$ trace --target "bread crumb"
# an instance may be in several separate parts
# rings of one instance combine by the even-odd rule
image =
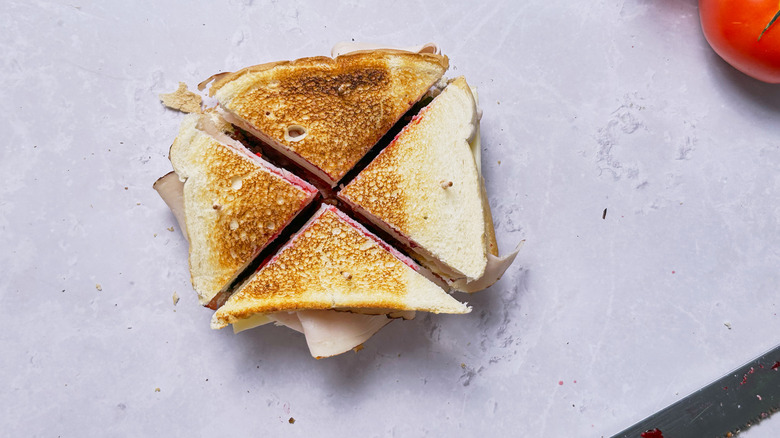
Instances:
[[[441,187],[444,189],[446,189],[453,186],[453,181],[443,180],[440,183]]]
[[[163,105],[172,109],[187,113],[202,113],[202,97],[188,90],[186,84],[180,81],[177,90],[172,93],[164,94],[160,94],[159,97]]]
[[[288,424],[293,424],[295,423],[295,419],[292,417],[290,417],[288,421],[290,423]]]
[[[462,363],[460,364],[461,368],[465,369],[466,368],[466,364],[464,363]]]
[[[364,345],[362,344],[360,344],[353,348],[353,351],[356,353],[364,349]]]
[[[101,284],[97,283],[95,286],[98,291],[102,291],[102,288]]]
[[[177,292],[174,291],[172,298],[173,298],[173,304],[176,305],[179,301],[179,297],[177,293]]]
[[[155,392],[160,392],[161,390],[158,386],[156,389],[155,387]]]
[[[172,226],[170,227],[168,227],[167,230],[171,232],[172,232],[174,231],[174,227]]]
[[[730,331],[732,328],[731,323],[727,322],[724,322],[724,326],[728,328]]]

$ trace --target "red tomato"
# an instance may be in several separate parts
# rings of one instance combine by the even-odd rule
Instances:
[[[780,83],[780,19],[776,18],[780,10],[780,2],[776,0],[699,0],[700,19],[705,37],[717,54],[734,67],[753,78],[770,83]],[[777,19],[771,26],[767,27],[773,19]]]

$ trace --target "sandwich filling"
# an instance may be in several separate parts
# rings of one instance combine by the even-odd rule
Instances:
[[[219,107],[218,109],[223,118],[227,121],[251,134],[264,143],[273,147],[278,151],[282,153],[285,157],[306,170],[322,181],[330,181],[331,179],[327,173],[316,165],[302,157],[293,150],[287,149],[279,146],[277,141],[268,135],[257,129],[248,122],[235,115],[232,111],[223,107]]]
[[[243,154],[276,175],[290,183],[303,189],[311,193],[317,193],[317,189],[303,179],[292,173],[281,168],[275,166],[262,158],[257,154],[251,152],[240,142],[230,137],[221,129],[219,125],[230,122],[218,113],[211,112],[202,117],[198,122],[197,127],[215,140],[225,145],[233,147],[235,151]]]

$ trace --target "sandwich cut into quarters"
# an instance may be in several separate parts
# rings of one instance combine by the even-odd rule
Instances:
[[[192,283],[201,304],[214,308],[218,306],[217,297],[225,295],[237,278],[250,264],[317,195],[316,189],[296,176],[273,166],[222,132],[217,126],[220,121],[215,114],[189,114],[182,122],[179,133],[170,149],[170,159],[175,172],[165,176],[154,185],[178,217],[183,217],[182,231],[189,242],[189,260]],[[179,193],[164,195],[162,189],[169,186]]]
[[[447,56],[428,53],[414,53],[395,50],[375,50],[344,54],[335,58],[316,57],[258,65],[232,73],[218,74],[199,85],[201,89],[214,79],[208,93],[216,98],[225,119],[255,136],[328,185],[334,187],[394,125],[416,103],[439,81],[448,67]]]
[[[478,149],[478,110],[472,91],[462,76],[451,81],[441,93],[413,119],[383,151],[339,193],[339,197],[355,211],[392,236],[410,251],[427,266],[451,284],[461,285],[481,279],[485,275],[489,255],[497,256],[493,226],[473,145]]]
[[[160,179],[155,186],[176,215],[189,242],[192,280],[201,302],[216,310],[210,325],[217,330],[231,324],[236,332],[271,322],[303,332],[312,355],[318,358],[341,353],[358,346],[392,319],[413,317],[415,311],[462,314],[472,310],[449,295],[448,289],[474,292],[492,285],[503,273],[518,252],[499,258],[479,161],[479,119],[476,95],[463,78],[454,79],[351,183],[345,176],[420,98],[447,83],[441,79],[448,63],[446,56],[387,50],[348,53],[334,58],[317,57],[261,65],[214,76],[200,85],[200,89],[216,78],[209,93],[218,99],[221,129],[213,127],[216,113],[187,117],[170,155],[176,171]],[[270,165],[221,132],[230,126],[225,120],[255,136],[299,167],[293,171],[318,186],[330,204],[340,181],[347,185],[338,196],[352,216],[365,218],[436,275],[425,269],[380,239],[335,206],[325,205],[280,249],[264,250],[263,263],[253,274],[247,269],[253,259],[286,228],[285,236],[296,229],[289,224],[297,216],[301,224],[315,207],[316,188],[293,175]],[[221,160],[208,163],[211,150],[200,157],[193,144],[214,142],[260,164],[284,182],[276,189],[269,181],[265,195],[228,193],[248,186],[244,167],[223,172]],[[248,208],[239,207],[228,223],[234,242],[223,245],[224,224],[208,212],[208,200],[218,194],[226,195],[210,206],[218,212],[237,198],[254,203]],[[263,211],[268,216],[278,215],[269,233],[249,234],[244,221]],[[226,269],[211,261],[216,253],[220,261],[226,250],[234,262]],[[269,200],[277,199],[280,211],[269,208]],[[275,197],[291,188],[290,196]],[[236,251],[245,243],[252,249]],[[290,168],[284,159],[275,163]],[[215,166],[219,175],[208,175]],[[182,152],[173,153],[178,142]]]
[[[443,289],[421,273],[419,265],[389,246],[333,205],[323,204],[320,209],[300,231],[275,255],[241,285],[213,315],[211,326],[217,329],[260,315],[270,315],[313,310],[337,310],[369,315],[384,315],[402,311],[424,311],[428,312],[462,314],[471,311],[468,306],[456,300]]]

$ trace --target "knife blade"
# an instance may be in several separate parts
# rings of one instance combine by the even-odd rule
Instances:
[[[611,438],[677,438],[690,437],[703,438],[732,437],[772,415],[780,409],[780,343],[777,346],[704,387],[615,435]]]

